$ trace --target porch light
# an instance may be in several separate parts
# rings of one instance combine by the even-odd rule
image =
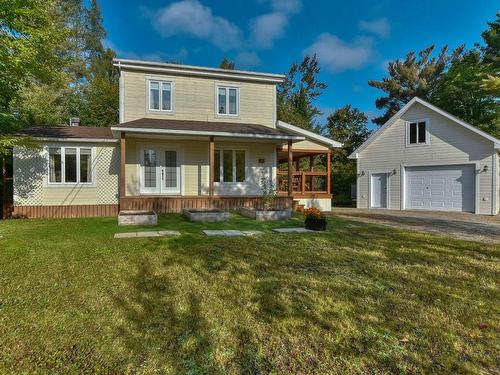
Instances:
[[[394,168],[392,171],[392,175],[396,175],[397,174],[397,170]]]
[[[484,165],[482,169],[482,172],[487,172],[488,170],[488,165]]]
[[[363,169],[360,173],[360,176],[365,176],[365,172]]]

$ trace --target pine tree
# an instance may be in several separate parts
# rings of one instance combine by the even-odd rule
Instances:
[[[235,68],[235,63],[227,58],[225,56],[221,62],[220,61],[219,68],[221,69],[234,70]]]
[[[283,83],[278,86],[277,100],[278,104],[278,119],[307,129],[313,129],[318,126],[315,122],[316,117],[322,112],[313,104],[320,94],[326,89],[327,85],[319,80],[318,76],[320,72],[317,55],[305,56],[303,60],[300,64],[293,62]]]
[[[430,100],[437,85],[437,83],[452,61],[458,57],[463,52],[463,47],[459,47],[449,56],[447,46],[442,48],[437,57],[433,57],[434,45],[429,47],[417,53],[413,50],[407,54],[404,60],[399,59],[388,63],[388,77],[384,77],[381,81],[371,80],[367,83],[371,86],[383,90],[387,95],[376,100],[376,107],[379,109],[385,109],[385,114],[372,120],[377,124],[382,125],[401,108],[415,96],[425,100]]]

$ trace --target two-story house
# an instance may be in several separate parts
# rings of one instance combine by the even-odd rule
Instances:
[[[119,124],[106,128],[75,126],[27,128],[23,133],[36,139],[41,144],[38,150],[18,148],[14,149],[14,214],[30,217],[62,217],[115,215],[121,210],[155,210],[162,213],[179,212],[184,208],[219,208],[232,209],[242,206],[259,207],[262,203],[262,184],[265,179],[279,190],[276,207],[291,208],[294,202],[306,206],[316,206],[325,211],[331,209],[331,150],[342,145],[330,139],[277,120],[276,85],[283,81],[283,75],[131,60],[117,59],[113,63],[119,70]]]

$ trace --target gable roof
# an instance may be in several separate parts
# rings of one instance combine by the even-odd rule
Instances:
[[[359,153],[361,152],[370,144],[389,127],[392,125],[411,107],[416,103],[420,104],[438,113],[454,122],[487,139],[494,143],[496,149],[500,149],[500,140],[470,124],[433,105],[426,101],[417,97],[414,97],[393,116],[381,127],[370,136],[365,142],[349,155],[349,159],[357,159]]]
[[[267,139],[300,141],[305,139],[305,137],[267,126],[254,124],[223,122],[164,119],[158,119],[143,118],[119,124],[112,127],[111,130],[116,131],[122,131],[140,133],[178,135],[190,135],[230,137]]]
[[[336,141],[318,134],[296,126],[290,124],[282,121],[278,121],[277,126],[278,127],[295,134],[301,135],[312,140],[326,145],[332,148],[340,148],[344,145],[341,143]]]

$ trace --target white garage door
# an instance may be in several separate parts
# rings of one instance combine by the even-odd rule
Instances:
[[[406,167],[406,209],[422,209],[431,210],[454,211],[474,212],[475,205],[474,170],[474,165],[456,165],[452,166]]]

